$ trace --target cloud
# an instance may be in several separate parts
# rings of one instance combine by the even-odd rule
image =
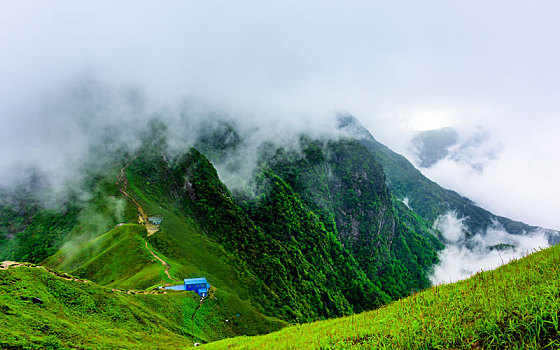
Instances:
[[[357,116],[381,142],[404,154],[414,123],[430,118],[437,123],[479,124],[504,144],[503,160],[486,167],[482,174],[472,175],[466,170],[440,170],[450,175],[439,177],[436,170],[427,174],[495,211],[517,219],[558,228],[553,199],[558,198],[554,164],[560,164],[557,140],[560,86],[559,81],[560,42],[555,38],[560,30],[558,2],[550,0],[528,3],[498,1],[490,3],[482,1],[456,2],[430,0],[421,4],[410,1],[378,2],[362,1],[342,2],[284,1],[271,4],[254,1],[172,1],[156,5],[148,1],[128,1],[116,3],[105,1],[70,3],[62,1],[20,1],[2,5],[0,13],[0,123],[0,180],[19,176],[7,168],[18,161],[23,169],[31,164],[54,176],[78,160],[97,135],[119,128],[134,145],[134,130],[155,112],[166,113],[181,136],[189,132],[181,113],[187,100],[189,116],[213,117],[203,110],[226,113],[246,125],[280,123],[310,130],[334,111],[345,110]],[[135,112],[124,97],[109,97],[107,108],[100,108],[90,124],[80,116],[67,91],[82,79],[99,81],[119,96],[120,89],[142,91],[143,109]]]
[[[436,265],[430,279],[433,284],[450,283],[467,278],[480,271],[493,269],[525,255],[549,246],[547,235],[541,230],[522,235],[511,235],[498,225],[473,235],[468,234],[466,227],[463,223],[465,218],[458,218],[455,212],[449,212],[437,218],[434,224],[435,228],[441,231],[445,241],[445,249],[439,253],[440,264]]]
[[[529,122],[525,120],[496,113],[491,120],[485,122],[485,139],[468,147],[462,147],[461,143],[450,151],[449,156],[441,160],[428,168],[421,169],[424,174],[444,187],[452,189],[468,197],[481,206],[499,215],[512,218],[532,224],[556,229],[560,228],[560,220],[555,210],[560,196],[560,187],[556,185],[556,178],[560,171],[560,140],[555,136],[560,127],[560,122],[554,120]],[[473,132],[460,125],[454,126],[467,141]],[[409,159],[418,164],[416,156],[408,154]]]

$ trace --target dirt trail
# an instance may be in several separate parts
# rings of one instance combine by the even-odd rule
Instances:
[[[147,213],[143,209],[139,202],[132,196],[127,192],[128,186],[128,180],[125,173],[126,169],[137,156],[135,156],[120,170],[117,184],[119,187],[119,191],[124,195],[130,199],[136,207],[138,212],[139,218],[139,222],[145,226],[147,230],[147,237],[153,234],[159,230],[159,225],[156,225],[149,222]]]
[[[126,169],[137,156],[135,156],[120,170],[117,183],[120,192],[131,200],[137,208],[139,215],[139,222],[145,225],[148,232],[147,236],[150,236],[159,230],[159,225],[152,224],[148,221],[148,217],[138,201],[133,198],[127,191],[128,187],[128,181],[125,173]],[[7,269],[11,267],[22,267],[41,268],[54,275],[62,278],[68,280],[85,283],[90,281],[79,279],[68,274],[49,269],[41,265],[35,265],[23,262],[7,261],[0,262],[0,269]],[[148,247],[148,243],[144,241],[145,245],[148,250],[155,258],[161,262],[165,269],[165,273],[171,281],[179,281],[171,277],[169,270],[171,266],[158,256]],[[150,291],[140,291],[130,290],[126,291],[112,288],[112,290],[130,294],[155,294],[160,292]]]
[[[169,279],[176,281],[175,280],[175,279],[171,277],[170,273],[169,275],[169,270],[171,266],[158,256],[148,247],[148,243],[146,241],[145,244],[146,247],[154,257],[160,261],[165,268],[165,272]]]
[[[147,237],[153,234],[159,230],[159,225],[156,225],[149,222],[147,213],[145,212],[139,202],[132,196],[127,192],[128,186],[128,180],[125,173],[126,169],[132,162],[137,156],[136,155],[121,169],[118,176],[118,180],[117,184],[120,192],[131,200],[136,207],[139,214],[139,222],[145,226],[147,230]],[[144,241],[146,247],[155,258],[160,261],[165,269],[164,271],[170,280],[175,281],[179,281],[171,277],[169,270],[171,266],[158,256],[148,247],[148,243]]]
[[[43,269],[48,272],[54,275],[62,278],[68,280],[85,283],[88,283],[89,281],[84,279],[84,280],[74,277],[68,274],[49,269],[44,266],[40,265],[34,265],[30,263],[23,262],[7,261],[3,261],[0,265],[0,269],[7,269],[13,267],[20,267],[39,268]]]

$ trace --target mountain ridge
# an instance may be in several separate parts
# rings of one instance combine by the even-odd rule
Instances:
[[[148,124],[141,146],[132,153],[122,153],[103,170],[96,169],[87,182],[91,195],[81,202],[72,196],[63,206],[69,209],[64,213],[49,212],[35,205],[24,222],[11,221],[21,210],[26,211],[26,196],[22,197],[22,207],[0,207],[6,215],[0,226],[2,236],[15,227],[21,231],[12,238],[0,240],[0,246],[11,247],[2,255],[31,260],[95,282],[104,288],[148,290],[184,278],[206,276],[218,298],[233,301],[222,313],[249,314],[264,322],[263,328],[244,326],[226,336],[239,335],[246,331],[263,333],[290,322],[301,323],[365,312],[405,297],[430,287],[430,276],[447,241],[435,225],[437,218],[453,209],[462,216],[471,235],[498,222],[515,234],[522,234],[536,227],[496,216],[456,193],[442,188],[422,175],[410,162],[380,143],[351,115],[338,118],[339,133],[336,137],[299,134],[290,145],[263,142],[256,149],[256,154],[245,155],[244,139],[232,125],[217,122],[211,125],[193,146],[169,151],[168,128],[156,121]],[[254,156],[257,161],[246,180],[254,186],[249,193],[228,187],[218,174],[215,163]],[[138,222],[139,207],[143,216],[158,215],[164,219],[150,235]],[[494,245],[492,249],[508,249],[510,245]],[[274,317],[278,322],[267,323],[266,317]],[[123,182],[127,184],[126,192],[122,191]],[[548,230],[551,238],[557,231]],[[153,256],[163,258],[164,265]],[[213,335],[205,340],[217,340]],[[41,242],[43,231],[46,241]]]
[[[403,156],[396,153],[377,141],[368,130],[364,128],[353,115],[340,115],[338,119],[338,127],[341,131],[355,136],[367,148],[372,152],[383,166],[388,179],[388,185],[399,198],[409,198],[409,205],[432,225],[440,214],[441,215],[448,211],[455,211],[461,216],[465,218],[468,228],[474,233],[481,230],[485,230],[497,222],[504,227],[507,232],[514,234],[523,234],[542,228],[546,233],[551,244],[560,243],[559,231],[529,225],[494,214],[478,206],[472,201],[454,191],[442,188],[434,182],[428,179]],[[434,212],[433,208],[437,208]]]

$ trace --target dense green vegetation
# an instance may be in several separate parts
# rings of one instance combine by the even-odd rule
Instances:
[[[78,195],[74,194],[69,189],[69,194],[60,200],[55,208],[45,207],[37,198],[38,194],[33,191],[40,193],[46,190],[40,188],[31,189],[17,188],[9,193],[3,193],[4,204],[0,204],[0,260],[11,260],[38,263],[55,254],[66,242],[87,241],[107,231],[119,222],[132,222],[136,217],[136,211],[132,204],[122,199],[113,181],[115,169],[114,165],[106,174],[88,177],[84,182],[84,190],[87,194],[88,200],[80,200]]]
[[[364,277],[351,259],[339,259],[344,252],[334,237],[328,235],[317,218],[300,204],[301,210],[296,216],[289,218],[292,224],[306,224],[315,229],[308,232],[300,228],[301,235],[307,235],[307,247],[300,241],[293,245],[280,241],[265,225],[261,227],[254,221],[236,204],[227,188],[219,179],[211,163],[201,154],[194,149],[170,164],[159,155],[146,152],[147,159],[139,157],[130,167],[130,178],[141,178],[141,192],[160,204],[195,219],[194,225],[230,253],[230,259],[241,269],[236,275],[245,277],[238,283],[244,286],[250,299],[270,314],[289,319],[303,321],[353,312],[353,308],[366,309],[387,301]],[[361,293],[367,298],[356,298],[361,304],[351,305],[341,293],[345,286],[356,285],[354,295]],[[284,188],[292,200],[298,202],[297,196],[288,188]],[[177,261],[181,261],[181,251],[169,254]],[[155,238],[154,245],[164,250],[161,238]],[[283,206],[280,210],[284,209],[286,203],[277,201],[274,205]],[[331,268],[335,270],[334,274],[330,273]],[[307,271],[304,267],[312,267]],[[173,240],[168,236],[167,241]],[[334,257],[336,264],[331,261]]]
[[[296,303],[309,305],[317,314],[331,316],[340,314],[339,309],[346,304],[351,304],[343,308],[344,312],[371,309],[389,301],[389,297],[370,281],[360,269],[352,256],[345,250],[332,232],[327,231],[319,218],[302,203],[300,199],[282,179],[270,173],[263,174],[262,180],[266,185],[261,184],[263,193],[252,202],[245,203],[246,209],[256,224],[266,229],[269,236],[279,242],[286,253],[291,259],[281,272],[288,274],[279,277],[291,280],[296,287],[295,294],[289,297],[296,299]],[[298,278],[303,281],[299,286]]]
[[[56,252],[62,243],[65,236],[70,232],[77,222],[76,218],[78,210],[76,206],[70,205],[62,210],[55,210],[43,209],[32,202],[20,199],[17,203],[12,203],[8,205],[0,205],[0,260],[12,260],[38,263]]]
[[[258,334],[280,328],[282,323],[255,312],[242,301],[235,297],[218,290],[200,306],[198,295],[191,292],[173,292],[148,294],[132,291],[127,293],[100,286],[92,282],[76,281],[70,276],[39,267],[22,267],[0,268],[0,349],[113,349],[117,348],[134,349],[182,349],[193,346],[193,342],[207,342],[242,334]]]
[[[274,154],[263,154],[266,164],[289,183],[301,196],[304,203],[320,216],[325,225],[336,234],[341,243],[352,255],[368,278],[393,299],[408,295],[411,291],[425,288],[430,285],[427,276],[430,269],[437,261],[437,250],[442,248],[434,232],[427,227],[423,220],[405,207],[396,207],[397,203],[393,201],[388,189],[385,185],[385,176],[380,165],[368,150],[357,141],[348,139],[333,141],[311,140],[303,136],[296,150],[277,149]]]
[[[166,150],[164,141],[156,135],[129,166],[127,174],[132,186],[143,201],[153,203],[160,211],[165,210],[189,225],[192,237],[202,234],[223,248],[229,259],[241,269],[233,276],[243,276],[240,283],[245,286],[250,300],[268,313],[289,320],[302,322],[368,310],[428,286],[428,271],[437,260],[437,249],[441,248],[434,233],[410,213],[402,223],[393,208],[393,200],[385,184],[383,170],[368,151],[356,141],[346,140],[327,142],[302,138],[302,154],[281,149],[269,149],[262,153],[262,171],[255,172],[259,195],[233,197],[230,191],[220,180],[213,166],[204,155],[194,149],[171,158]],[[180,265],[185,265],[186,252],[176,248],[186,246],[170,231],[153,239],[154,246]],[[229,127],[215,131],[226,133],[224,137],[213,136],[209,145],[201,138],[198,144],[212,154],[222,154],[237,150],[237,146],[223,145],[219,140],[238,140]],[[234,282],[229,287],[238,290]]]
[[[555,246],[503,266],[493,271],[479,273],[467,280],[448,285],[434,287],[376,310],[343,318],[290,327],[275,333],[257,337],[241,337],[208,344],[204,348],[215,349],[397,349],[558,349],[560,345],[560,275],[557,268],[560,263],[560,246]]]

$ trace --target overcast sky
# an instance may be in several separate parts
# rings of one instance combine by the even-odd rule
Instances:
[[[52,117],[41,106],[84,77],[94,77],[112,86],[140,86],[153,104],[164,106],[184,97],[254,120],[298,120],[302,115],[315,119],[344,109],[359,118],[379,140],[407,156],[407,145],[413,131],[452,125],[465,135],[479,126],[488,132],[488,140],[473,153],[486,163],[481,173],[461,162],[445,161],[424,172],[433,179],[468,196],[496,213],[537,225],[560,229],[558,212],[560,152],[560,1],[277,1],[174,1],[160,2],[134,1],[48,1],[4,1],[0,6],[0,169],[5,173],[14,161],[48,159],[77,140],[63,136],[72,121]],[[60,135],[45,137],[45,128],[64,129]]]

